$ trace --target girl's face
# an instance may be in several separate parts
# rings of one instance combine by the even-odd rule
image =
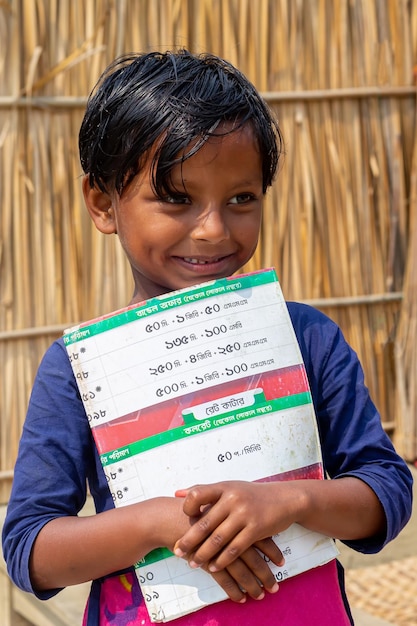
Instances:
[[[172,170],[172,186],[177,192],[161,200],[154,193],[151,183],[151,158],[121,196],[114,194],[111,199],[111,206],[101,210],[101,221],[93,214],[85,185],[86,201],[97,227],[105,233],[117,232],[132,269],[135,284],[134,303],[174,290],[192,286],[199,283],[232,275],[251,258],[257,245],[261,221],[263,201],[261,157],[251,127],[248,125],[225,136],[212,137],[196,154]],[[104,213],[106,218],[106,227],[102,226]]]

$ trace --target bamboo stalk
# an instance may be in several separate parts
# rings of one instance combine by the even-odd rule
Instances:
[[[329,100],[383,98],[389,97],[406,98],[417,94],[417,87],[406,85],[395,87],[390,86],[382,87],[364,87],[333,89],[321,89],[282,91],[261,91],[262,98],[268,103],[291,102],[304,102]],[[39,96],[21,97],[0,96],[0,109],[21,108],[60,108],[67,109],[71,108],[84,109],[87,101],[85,96]],[[95,54],[104,48],[92,50],[91,54]]]
[[[0,6],[0,299],[0,360],[4,364],[0,378],[0,472],[12,467],[32,381],[40,359],[49,342],[61,333],[66,320],[85,320],[128,303],[133,283],[128,265],[115,238],[102,236],[94,230],[83,204],[77,148],[77,135],[87,97],[103,68],[119,53],[186,47],[195,52],[211,51],[231,60],[252,80],[279,118],[286,141],[286,152],[275,184],[266,197],[259,249],[245,270],[275,265],[287,298],[311,302],[334,318],[362,359],[368,385],[389,428],[408,458],[416,456],[416,328],[415,293],[416,119],[417,2],[302,0],[103,0],[13,0]]]

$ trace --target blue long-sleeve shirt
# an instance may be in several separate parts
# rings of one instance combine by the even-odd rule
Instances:
[[[35,379],[20,444],[11,496],[3,532],[3,549],[11,579],[23,589],[34,593],[29,574],[29,558],[36,536],[45,524],[56,517],[76,515],[85,503],[88,485],[98,513],[114,507],[113,503],[63,342],[58,339],[46,352]],[[370,398],[364,382],[362,369],[356,355],[346,342],[339,327],[322,313],[306,305],[289,302],[288,307],[304,361],[317,417],[325,470],[330,478],[350,475],[361,479],[371,487],[381,502],[386,518],[386,535],[346,543],[356,550],[367,553],[377,552],[398,534],[410,517],[412,501],[412,478],[406,464],[396,453],[389,438],[382,428],[379,414]],[[42,598],[50,597],[59,590],[36,594]]]

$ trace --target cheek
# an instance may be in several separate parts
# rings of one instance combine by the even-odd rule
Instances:
[[[192,225],[189,221],[175,217],[158,215],[144,225],[142,229],[140,229],[141,237],[147,237],[149,242],[151,242],[159,247],[172,244],[185,237],[189,232]]]
[[[144,262],[148,260],[162,257],[169,252],[170,249],[184,239],[187,233],[187,229],[181,221],[160,215],[155,215],[150,219],[143,219],[126,227],[123,233],[119,233],[121,243],[125,251],[131,259],[135,258]]]
[[[259,237],[261,225],[261,214],[255,214],[248,216],[241,216],[235,220],[234,229],[235,236],[248,246],[256,245]]]

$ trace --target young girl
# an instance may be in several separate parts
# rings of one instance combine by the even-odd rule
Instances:
[[[62,339],[55,342],[46,353],[35,380],[16,464],[13,487],[3,534],[4,552],[11,578],[21,588],[47,600],[65,586],[94,580],[84,624],[149,624],[149,618],[131,565],[156,547],[168,547],[194,567],[203,566],[226,591],[230,599],[179,619],[178,624],[279,624],[285,583],[280,590],[259,551],[279,565],[283,556],[270,538],[296,521],[307,528],[340,539],[357,550],[373,554],[395,537],[406,523],[411,511],[411,476],[404,462],[395,452],[366,389],[360,364],[336,325],[318,311],[304,305],[289,303],[289,310],[306,367],[317,417],[327,480],[301,480],[260,484],[234,481],[199,486],[177,493],[115,510]],[[131,304],[168,292],[234,274],[251,258],[257,246],[264,196],[274,178],[282,148],[281,131],[256,90],[236,68],[213,55],[195,56],[183,50],[177,53],[153,53],[122,58],[107,69],[89,100],[79,136],[80,158],[84,170],[83,191],[87,208],[98,230],[105,234],[117,234],[131,265],[135,286]],[[87,485],[94,499],[97,515],[77,517],[86,500]],[[352,620],[346,600],[347,623]]]

